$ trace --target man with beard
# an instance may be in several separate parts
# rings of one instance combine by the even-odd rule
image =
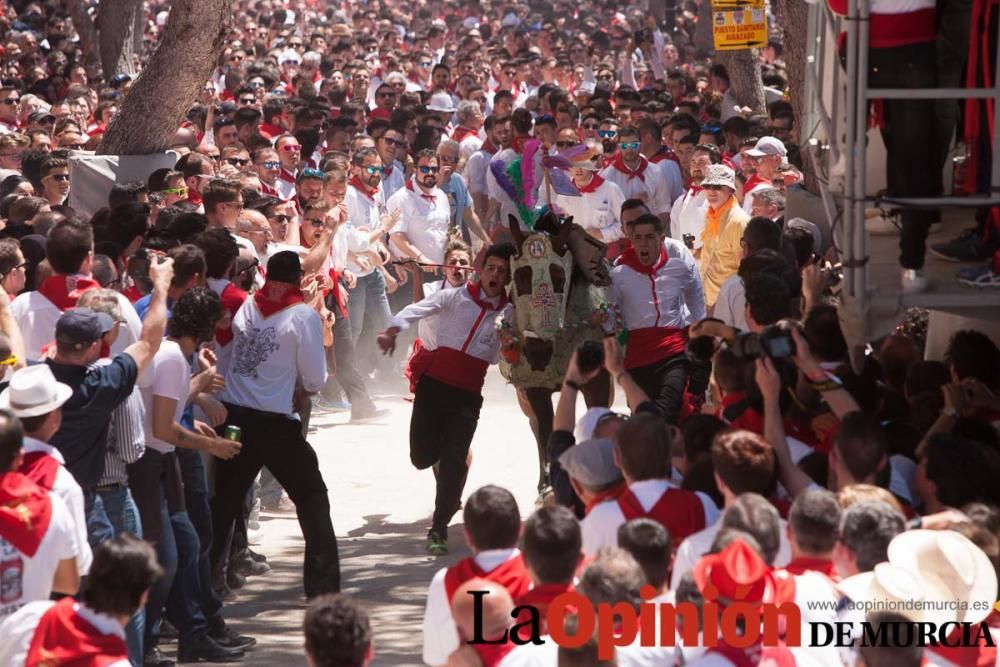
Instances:
[[[301,171],[296,178],[295,193],[295,200],[297,208],[300,212],[304,212],[309,205],[319,202],[323,192],[324,175],[322,171],[312,168],[306,168]]]
[[[466,163],[464,172],[472,198],[474,210],[481,220],[487,215],[489,204],[489,194],[487,188],[487,173],[489,169],[489,164],[493,157],[501,148],[510,145],[511,131],[509,118],[502,118],[495,116],[489,116],[486,120],[484,126],[487,138],[480,148],[469,157]]]
[[[436,149],[440,167],[437,182],[438,186],[448,197],[451,208],[451,227],[460,230],[465,243],[471,243],[473,234],[484,244],[489,244],[489,238],[482,226],[480,220],[473,207],[465,180],[455,172],[460,161],[460,144],[453,140],[443,140]]]
[[[482,388],[489,365],[498,361],[502,345],[494,320],[511,317],[511,309],[505,289],[510,280],[510,259],[515,249],[508,244],[496,244],[487,250],[479,281],[469,283],[463,288],[439,291],[419,302],[406,307],[393,318],[389,328],[378,337],[379,346],[387,355],[395,351],[397,335],[414,323],[436,315],[436,340],[432,358],[415,382],[416,388],[410,427],[410,460],[419,470],[438,465],[435,509],[428,537],[428,551],[435,556],[448,552],[447,533],[448,523],[458,508],[467,473],[467,455],[476,429],[483,400]]]
[[[432,149],[418,151],[416,158],[416,169],[412,178],[406,182],[405,187],[388,199],[387,206],[390,213],[398,210],[402,211],[401,219],[391,235],[392,242],[398,254],[426,265],[439,265],[443,264],[451,218],[450,206],[447,195],[437,187],[437,180],[440,169],[437,157]]]
[[[687,237],[692,237],[690,244],[685,243],[692,251],[702,246],[701,236],[705,223],[705,212],[708,206],[705,193],[701,187],[705,168],[713,164],[721,164],[721,156],[717,147],[707,144],[697,145],[691,158],[690,167],[691,185],[674,203],[671,210],[670,221],[671,237],[682,241]]]
[[[281,165],[276,150],[269,148],[263,148],[254,152],[253,159],[253,168],[260,179],[262,186],[262,194],[267,196],[280,198],[280,194],[278,188],[278,177]]]

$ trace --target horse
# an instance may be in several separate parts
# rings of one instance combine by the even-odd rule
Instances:
[[[547,469],[547,445],[553,426],[554,415],[551,396],[561,388],[564,374],[574,351],[585,341],[602,339],[609,306],[606,289],[610,284],[609,266],[605,260],[606,246],[568,218],[562,219],[548,208],[538,219],[531,231],[523,232],[516,217],[509,216],[510,231],[517,253],[511,260],[511,297],[515,314],[510,324],[520,357],[515,363],[501,359],[500,372],[516,388],[520,407],[529,419],[536,442],[539,461],[538,490],[542,501],[548,490]],[[603,370],[581,389],[588,407],[610,405],[613,385],[609,374]]]

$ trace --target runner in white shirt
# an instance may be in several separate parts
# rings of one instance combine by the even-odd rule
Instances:
[[[499,141],[497,137],[497,125],[495,116],[488,116],[483,127],[487,137],[480,148],[469,156],[465,164],[464,173],[477,215],[483,221],[487,213],[489,202],[489,194],[487,188],[487,173],[489,169],[489,164],[498,149]],[[509,134],[510,127],[509,123],[501,123],[500,126]]]
[[[614,183],[619,186],[625,198],[638,198],[643,200],[652,213],[658,216],[665,225],[669,224],[671,203],[669,186],[658,165],[649,162],[639,151],[640,140],[638,130],[631,127],[624,127],[618,133],[618,150],[615,154],[612,162],[599,174],[606,180]]]
[[[574,162],[570,171],[574,184],[583,196],[575,197],[559,194],[553,196],[554,203],[590,234],[605,243],[610,244],[624,237],[619,215],[625,197],[618,185],[606,179],[597,173],[603,160],[603,148],[599,142],[591,140],[587,143],[588,151]],[[615,252],[615,256],[621,253]]]
[[[403,188],[388,200],[387,207],[390,213],[401,209],[402,215],[391,236],[392,241],[400,256],[414,259],[423,264],[442,264],[451,223],[450,205],[447,195],[435,185],[439,168],[437,155],[429,149],[418,152],[416,159],[416,172]]]

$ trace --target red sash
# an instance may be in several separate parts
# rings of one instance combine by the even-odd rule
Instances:
[[[51,276],[44,281],[38,289],[38,291],[61,310],[65,311],[76,307],[80,296],[87,291],[100,288],[100,284],[93,280],[81,274],[66,275],[62,274],[57,274]]]
[[[67,597],[58,602],[42,615],[30,643],[26,660],[26,665],[57,665],[61,667],[104,667],[128,658],[127,648],[122,638],[113,634],[102,634],[78,614],[75,608],[77,602]]]
[[[247,293],[230,282],[226,286],[222,291],[220,295],[220,299],[225,310],[231,316],[225,327],[218,327],[216,330],[216,340],[220,346],[224,346],[230,343],[233,339],[232,326],[232,318],[237,312],[248,297]]]
[[[253,295],[254,303],[265,318],[304,301],[303,295],[300,289],[292,285],[272,282],[265,282],[264,286]]]
[[[434,351],[425,349],[420,339],[415,339],[411,355],[408,360],[404,372],[405,377],[409,380],[411,392],[415,392],[415,388],[421,377],[425,374],[432,364],[434,357]]]
[[[926,651],[938,656],[959,667],[993,667],[997,664],[998,650],[997,646],[987,646],[984,639],[979,639],[979,644],[975,646],[946,646],[942,644],[935,646],[927,646]],[[956,644],[962,640],[962,628],[958,627],[949,636],[948,643]],[[974,625],[970,630],[970,638],[975,636],[977,629]],[[994,635],[994,644],[998,640]]]
[[[638,167],[632,169],[626,165],[623,158],[623,154],[619,151],[616,155],[612,164],[616,169],[627,176],[629,181],[637,177],[640,181],[644,182],[644,173],[649,163],[647,159],[641,156]]]
[[[47,491],[52,491],[59,471],[62,466],[58,460],[45,452],[32,452],[25,455],[21,466],[18,471]]]
[[[658,522],[668,530],[672,544],[675,549],[683,539],[705,528],[705,510],[701,500],[694,492],[669,487],[647,513],[631,489],[627,489],[619,496],[617,503],[624,516],[626,521],[642,517],[650,518]]]
[[[537,609],[540,622],[540,635],[548,634],[546,620],[549,607],[554,599],[563,593],[572,592],[575,586],[571,583],[566,584],[543,584],[534,587],[523,596],[514,601],[515,607],[524,606],[531,606]],[[515,623],[524,623],[530,620],[530,615],[526,610],[518,615]],[[530,632],[527,627],[520,629],[519,636],[525,641],[530,640]]]
[[[455,593],[460,586],[467,581],[474,578],[483,578],[494,582],[506,588],[514,600],[519,599],[528,593],[531,583],[522,556],[518,554],[487,573],[481,569],[472,557],[465,558],[447,570],[444,581],[446,596],[450,604]]]
[[[10,472],[0,476],[0,535],[22,553],[30,557],[34,557],[48,529],[52,513],[52,503],[47,491],[21,473]]]
[[[668,327],[646,327],[629,331],[628,341],[626,348],[625,366],[630,369],[648,365],[684,353],[688,339],[687,330]],[[620,263],[639,273],[649,276],[652,288],[655,294],[655,274],[669,261],[665,248],[661,248],[660,257],[654,265],[648,266],[642,264],[634,248],[630,244],[621,255]],[[659,308],[654,300],[653,306]]]

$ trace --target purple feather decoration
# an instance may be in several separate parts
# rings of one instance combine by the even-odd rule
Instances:
[[[495,160],[490,163],[490,169],[496,179],[498,184],[511,199],[515,203],[519,201],[518,195],[513,183],[506,172],[507,164],[499,160]]]
[[[582,196],[573,182],[565,172],[559,169],[550,169],[548,172],[552,188],[555,193],[566,196]]]
[[[566,158],[566,156],[562,154],[554,154],[556,155],[545,156],[542,160],[543,166],[550,169],[570,169],[572,165],[570,160]]]
[[[535,155],[541,145],[540,141],[534,139],[526,142],[524,146],[524,152],[522,158],[520,167],[523,187],[525,191],[524,196],[525,203],[528,208],[532,208],[535,204],[534,192],[537,186],[535,182],[535,168],[534,170]]]
[[[560,153],[567,161],[571,163],[576,161],[588,151],[588,148],[586,144],[581,143],[564,150]]]

